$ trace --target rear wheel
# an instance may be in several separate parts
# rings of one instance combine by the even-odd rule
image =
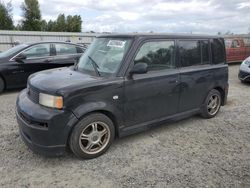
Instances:
[[[3,80],[0,76],[0,93],[2,93],[4,91],[5,85]]]
[[[202,110],[202,114],[201,112],[202,117],[206,118],[210,118],[214,117],[218,113],[221,106],[221,95],[219,91],[214,89],[210,91],[206,99],[204,104],[203,105]]]
[[[103,154],[109,147],[113,141],[114,140],[115,132],[113,122],[106,116],[102,114],[98,113],[88,115],[79,122],[77,124],[74,128],[71,134],[69,142],[70,147],[73,153],[80,158],[89,159],[97,157]]]

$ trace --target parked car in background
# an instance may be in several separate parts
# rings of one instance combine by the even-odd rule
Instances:
[[[238,76],[242,83],[243,82],[250,82],[250,57],[249,57],[243,61],[240,67],[239,73]]]
[[[0,93],[5,89],[13,88],[17,88],[26,86],[27,79],[31,74],[42,70],[73,65],[76,61],[78,61],[85,49],[83,46],[70,43],[60,42],[41,42],[37,43],[27,43],[18,45],[4,52],[0,53]]]
[[[226,62],[224,39],[218,37],[189,35],[129,34],[98,36],[83,55],[76,66],[67,68],[48,70],[33,74],[29,77],[27,88],[20,93],[17,99],[16,112],[21,138],[33,151],[48,155],[61,155],[68,145],[76,156],[84,158],[92,158],[100,156],[108,149],[115,137],[121,137],[145,130],[155,125],[181,119],[196,114],[200,114],[205,118],[213,118],[219,111],[221,106],[226,105],[228,89],[228,66]]]
[[[250,56],[250,36],[249,38],[245,37],[240,38],[235,38],[229,37],[231,38],[225,38],[226,51],[227,61],[229,63],[237,62],[241,62],[245,59]]]

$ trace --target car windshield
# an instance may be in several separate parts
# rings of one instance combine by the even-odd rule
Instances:
[[[18,45],[14,47],[0,53],[0,58],[3,58],[11,56],[13,54],[14,56],[15,53],[28,46],[27,44],[22,44]]]
[[[93,73],[99,76],[102,76],[111,75],[117,72],[117,71],[120,66],[122,61],[130,46],[132,40],[128,38],[114,38],[108,37],[106,38],[96,38],[92,43],[87,50],[82,56],[79,61],[76,68],[77,69],[84,72]]]

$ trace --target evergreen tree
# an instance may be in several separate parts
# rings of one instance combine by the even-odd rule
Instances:
[[[65,16],[64,14],[59,14],[56,21],[56,27],[55,25],[56,31],[62,31],[60,32],[67,31],[67,27],[66,23]]]
[[[0,1],[0,29],[3,30],[12,30],[14,27],[12,17],[12,6],[11,2],[8,2],[6,5],[4,2]]]
[[[42,28],[41,15],[40,9],[39,5],[38,0],[24,0],[24,2],[21,6],[21,8],[23,12],[23,17],[24,17],[22,21],[22,30],[33,31],[41,31]]]
[[[54,23],[51,19],[47,24],[47,31],[53,31],[54,25]]]
[[[47,20],[42,20],[41,23],[41,31],[47,31],[48,29],[48,25],[46,21]]]
[[[81,27],[82,23],[81,16],[79,15],[72,16],[70,15],[66,17],[68,18],[66,20],[67,26],[67,31],[70,32],[81,32]]]

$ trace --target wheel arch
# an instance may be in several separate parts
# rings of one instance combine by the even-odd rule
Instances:
[[[110,118],[114,125],[115,132],[115,136],[116,138],[119,137],[119,133],[118,129],[119,130],[117,118],[111,111],[105,110],[95,110],[93,111],[92,111],[86,114],[85,116],[86,116],[93,113],[99,113],[103,114],[109,118]]]
[[[221,96],[221,104],[222,106],[225,105],[225,92],[223,88],[219,86],[212,88],[220,92]]]
[[[118,120],[117,115],[110,110],[105,109],[101,108],[95,108],[86,110],[86,107],[84,112],[82,111],[80,115],[78,112],[77,116],[75,113],[75,115],[77,118],[77,120],[73,122],[69,128],[67,139],[67,144],[68,146],[70,136],[73,130],[77,123],[87,116],[94,113],[99,113],[104,115],[111,119],[112,123],[113,121],[115,132],[115,138],[119,137],[119,124]]]

